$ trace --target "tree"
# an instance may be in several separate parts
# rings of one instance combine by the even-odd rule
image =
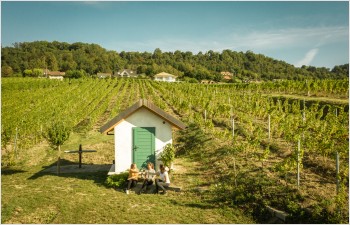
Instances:
[[[9,77],[13,75],[13,71],[11,67],[9,66],[2,66],[1,69],[1,76],[4,77]]]
[[[26,78],[27,76],[31,77],[33,75],[33,71],[29,69],[25,69],[23,73],[23,74]]]
[[[46,65],[49,69],[53,71],[57,71],[58,69],[58,65],[57,60],[54,54],[52,53],[48,53],[48,55],[46,57]]]
[[[220,79],[215,74],[225,71],[239,70],[242,71],[246,70],[246,74],[257,74],[257,79],[271,80],[275,78],[290,79],[304,79],[308,78],[325,79],[344,79],[348,78],[349,68],[349,64],[335,66],[331,71],[327,68],[320,68],[305,66],[298,68],[283,61],[270,58],[261,54],[256,54],[251,51],[243,52],[237,52],[230,50],[223,50],[221,53],[210,50],[204,53],[200,52],[196,55],[189,51],[184,52],[177,50],[174,52],[163,52],[158,47],[152,52],[127,52],[123,51],[119,54],[114,51],[109,51],[96,44],[89,44],[80,42],[71,44],[66,43],[41,41],[29,42],[15,43],[13,47],[2,47],[1,65],[8,66],[1,69],[4,76],[11,76],[22,74],[24,70],[31,70],[34,68],[46,68],[53,71],[83,70],[88,74],[94,74],[98,72],[115,72],[125,68],[129,68],[144,73],[149,76],[159,72],[163,71],[177,75],[200,79]],[[240,75],[243,74],[239,72],[234,75]],[[27,74],[23,76],[31,76],[32,74]],[[12,67],[12,74],[9,68]]]
[[[57,168],[57,172],[59,175],[60,171],[60,156],[61,152],[60,149],[61,145],[63,145],[66,140],[68,140],[70,135],[71,129],[66,126],[61,122],[55,122],[48,130],[47,135],[47,139],[51,145],[55,146],[57,148],[58,152]]]
[[[52,145],[57,147],[58,151],[60,151],[60,147],[65,141],[69,139],[70,133],[72,131],[61,122],[55,122],[48,130],[47,135],[47,139]]]
[[[159,60],[162,56],[162,51],[158,48],[156,48],[153,53],[153,56],[152,57],[157,60]]]
[[[61,56],[62,58],[60,64],[60,70],[62,71],[75,70],[77,66],[77,64],[74,60],[73,58],[73,54],[71,52],[65,51],[64,51]]]
[[[43,75],[43,70],[41,69],[35,68],[34,70],[33,68],[32,76],[34,77],[38,77]]]
[[[214,79],[213,77],[214,81],[219,82],[223,79],[223,78],[222,74],[218,73],[215,73],[214,75]]]
[[[83,78],[87,76],[87,75],[84,70],[70,70],[66,72],[66,76],[69,78],[76,78],[74,79]]]

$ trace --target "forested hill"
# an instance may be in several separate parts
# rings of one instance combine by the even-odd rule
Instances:
[[[52,71],[74,71],[78,70],[84,74],[89,75],[95,74],[99,72],[106,73],[114,73],[122,69],[132,69],[137,71],[137,73],[150,76],[163,71],[177,75],[186,80],[197,80],[210,79],[219,81],[223,78],[220,72],[225,71],[231,72],[234,76],[234,80],[261,80],[284,79],[321,79],[330,78],[339,79],[348,78],[349,64],[336,66],[331,69],[322,67],[304,66],[297,68],[292,65],[285,62],[268,57],[261,54],[256,54],[250,51],[245,52],[239,52],[228,50],[224,50],[220,52],[209,51],[204,53],[200,52],[197,54],[187,51],[163,52],[159,49],[155,49],[154,53],[144,52],[123,52],[109,51],[96,44],[89,44],[80,42],[71,44],[64,42],[58,42],[37,41],[33,42],[14,43],[13,47],[2,47],[2,55],[1,59],[2,65],[1,72],[3,77],[10,76],[25,76],[24,70],[29,70],[46,68]]]

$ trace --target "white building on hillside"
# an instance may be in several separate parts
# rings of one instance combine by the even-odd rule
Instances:
[[[126,171],[132,163],[136,163],[139,169],[146,168],[147,162],[153,162],[157,169],[160,163],[159,157],[166,144],[172,143],[172,134],[173,128],[180,129],[184,129],[185,125],[180,121],[148,101],[142,99],[124,111],[100,128],[100,132],[104,134],[113,134],[115,142],[115,163],[111,168],[108,174],[117,174]]]
[[[177,76],[164,72],[160,72],[162,73],[159,73],[155,75],[154,76],[154,80],[157,81],[175,82],[177,77]]]

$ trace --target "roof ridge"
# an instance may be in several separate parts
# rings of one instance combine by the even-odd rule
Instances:
[[[167,121],[173,126],[179,129],[185,129],[186,125],[182,122],[158,107],[150,101],[146,99],[140,99],[131,106],[125,110],[120,113],[115,117],[100,128],[100,132],[102,133],[106,133],[110,131],[111,130],[124,119],[128,117],[142,107],[144,107],[153,113],[157,115]]]

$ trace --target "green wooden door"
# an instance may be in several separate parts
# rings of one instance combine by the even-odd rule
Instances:
[[[133,128],[133,163],[136,163],[138,168],[140,169],[142,168],[146,168],[148,162],[151,162],[155,164],[155,127],[137,127]]]

